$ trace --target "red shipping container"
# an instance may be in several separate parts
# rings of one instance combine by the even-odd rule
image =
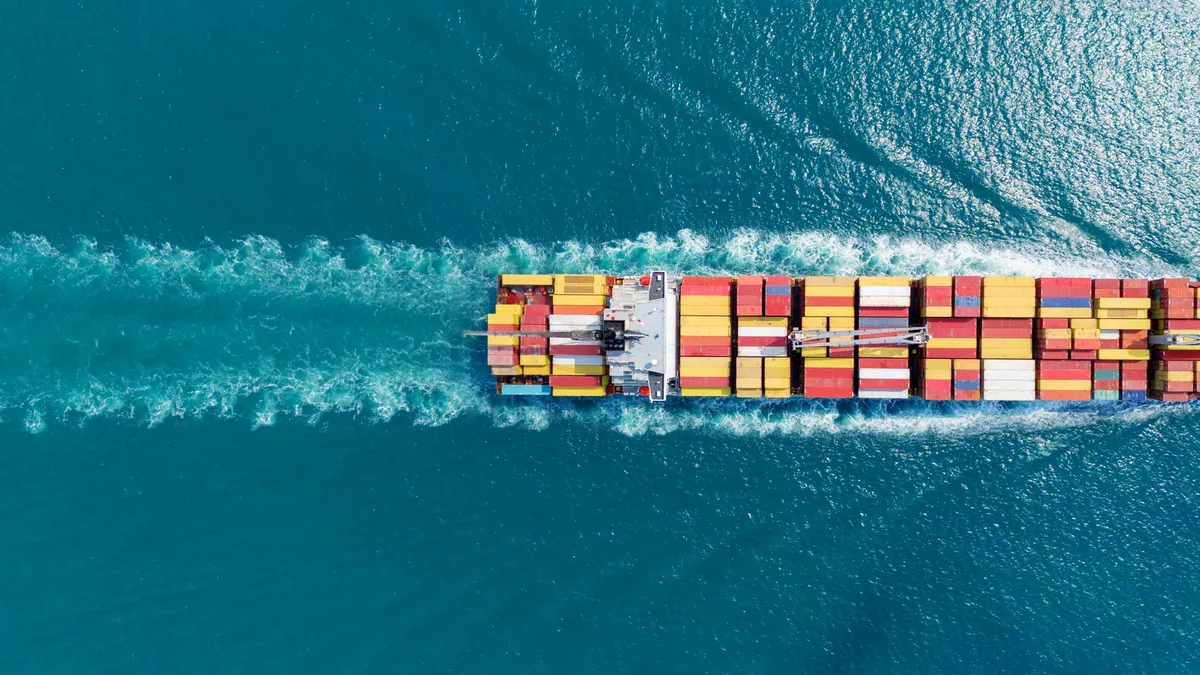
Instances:
[[[557,386],[602,386],[602,376],[574,375],[551,375],[549,379],[549,383],[552,387]]]
[[[1151,391],[1148,396],[1153,399],[1165,402],[1187,402],[1190,398],[1189,394],[1180,393],[1169,393],[1165,392]]]
[[[1186,309],[1194,307],[1195,301],[1194,297],[1171,298],[1165,297],[1157,299],[1152,302],[1152,307],[1160,309]],[[1181,317],[1184,318],[1196,318],[1194,317]]]
[[[1115,290],[1120,290],[1121,286],[1121,279],[1093,279],[1092,284],[1094,289]]]
[[[806,387],[804,389],[804,396],[810,398],[854,398],[854,392],[852,387]]]
[[[935,286],[931,287],[925,287],[921,289],[921,296],[928,302],[939,302],[942,304],[950,304],[954,296],[952,287],[946,286]]]
[[[1101,348],[1101,341],[1097,339],[1087,339],[1075,338],[1073,341],[1073,348],[1080,351],[1094,351]]]
[[[981,329],[996,328],[1003,328],[1014,329],[1019,328],[1033,331],[1033,319],[1029,318],[985,318],[980,321]]]
[[[866,357],[858,359],[858,369],[869,368],[882,368],[907,370],[909,367],[909,361],[905,358],[869,358]]]
[[[1200,319],[1168,319],[1160,322],[1155,322],[1161,324],[1161,330],[1191,330],[1200,331]]]
[[[684,285],[693,285],[697,286],[704,285],[720,285],[729,286],[732,282],[732,278],[727,276],[683,276],[681,282]]]
[[[972,317],[977,318],[981,316],[981,307],[977,306],[972,307],[958,306],[954,306],[954,317]]]
[[[980,390],[955,390],[953,397],[955,401],[975,401],[980,400]]]
[[[1093,390],[1098,391],[1114,391],[1119,390],[1119,380],[1093,380]]]
[[[926,400],[951,400],[951,391],[929,390],[923,390],[918,393],[918,396]]]
[[[737,283],[740,290],[743,287],[760,287],[764,285],[764,279],[762,276],[754,275],[739,275],[737,278]]]
[[[730,383],[729,378],[723,377],[679,377],[679,386],[683,388],[694,387],[698,387],[703,388],[707,387],[720,388],[728,387]]]
[[[792,312],[790,298],[783,297],[778,300],[768,299],[765,305],[765,316],[790,316]]]
[[[972,287],[970,286],[979,287],[982,285],[982,276],[973,276],[965,275],[963,276],[955,276],[953,279],[954,287],[957,288],[960,286]]]
[[[852,372],[839,376],[835,376],[828,374],[813,375],[810,371],[805,373],[804,380],[806,385],[810,384],[820,386],[852,386],[854,380]],[[818,369],[821,370],[830,370],[828,369]]]
[[[1069,351],[1065,350],[1057,350],[1035,349],[1034,355],[1035,359],[1046,360],[1069,360]]]
[[[1155,354],[1156,358],[1166,361],[1177,362],[1188,362],[1200,360],[1200,351],[1160,351]]]
[[[855,347],[828,347],[828,358],[851,358],[855,356]]]
[[[688,296],[688,295],[711,296],[729,296],[731,288],[727,286],[724,287],[720,286],[684,285],[680,287],[680,295]]]
[[[728,357],[732,355],[732,349],[729,345],[722,347],[680,347],[680,357]]]
[[[792,286],[792,277],[781,275],[768,275],[765,280],[765,285],[770,286]]]
[[[605,308],[604,306],[554,306],[553,313],[557,315],[602,315]]]
[[[1091,361],[1096,359],[1097,355],[1096,350],[1072,350],[1070,353],[1070,359],[1074,360]]]
[[[977,349],[973,348],[963,348],[925,347],[925,354],[927,358],[946,359],[972,359],[977,357]]]
[[[858,318],[907,318],[910,313],[909,308],[905,307],[887,308],[865,307],[860,307],[857,311]]]
[[[738,305],[736,309],[736,316],[763,316],[763,308],[761,305],[755,306],[750,306]]]
[[[1194,386],[1194,383],[1189,381],[1183,382],[1173,382],[1170,381],[1162,383],[1164,392],[1182,393],[1191,392]]]
[[[805,306],[818,307],[854,307],[854,297],[829,297],[809,296],[805,298]]]
[[[1046,319],[1039,319],[1039,328],[1044,330],[1047,329],[1069,329],[1071,320],[1063,318],[1048,318]]]
[[[550,354],[553,356],[581,356],[602,355],[602,348],[600,345],[550,345]]]
[[[1171,372],[1184,372],[1192,370],[1192,368],[1189,364],[1176,361],[1171,362],[1161,362],[1155,364],[1156,369]]]
[[[1156,288],[1179,289],[1183,289],[1190,288],[1189,280],[1182,278],[1160,278],[1152,282],[1152,286]]]
[[[752,337],[740,337],[738,343],[740,347],[787,347],[787,337]]]
[[[1119,362],[1122,373],[1126,372],[1147,371],[1149,368],[1149,361],[1122,361],[1124,362]]]
[[[551,312],[551,306],[548,304],[527,304],[524,309],[522,318],[537,316],[543,317],[548,316]]]
[[[1120,338],[1113,340],[1099,340],[1099,349],[1120,349]]]
[[[980,338],[1008,339],[1032,339],[1033,335],[1032,329],[1016,328],[982,328]]]

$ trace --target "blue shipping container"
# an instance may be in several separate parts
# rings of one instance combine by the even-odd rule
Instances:
[[[551,387],[547,385],[513,384],[502,384],[501,394],[505,395],[543,395],[547,396],[551,395]]]

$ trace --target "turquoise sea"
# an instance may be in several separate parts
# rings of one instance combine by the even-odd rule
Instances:
[[[1186,1],[964,3],[950,0],[831,2],[520,1],[40,0],[0,8],[0,666],[0,673],[1193,673],[1200,669],[1200,408],[1186,404],[683,403],[506,401],[491,395],[482,346],[458,335],[481,324],[498,271],[852,274],[1200,275],[1200,6]]]

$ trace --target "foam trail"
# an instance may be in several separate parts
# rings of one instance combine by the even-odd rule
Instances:
[[[791,434],[914,431],[967,433],[991,420],[1034,427],[1098,419],[1097,412],[1063,413],[1054,408],[950,408],[914,403],[897,408],[798,401],[772,405],[730,402],[677,402],[653,409],[640,401],[588,403],[500,400],[492,395],[481,343],[462,341],[460,330],[479,326],[488,309],[494,276],[502,271],[642,273],[654,267],[677,273],[897,274],[914,276],[931,273],[1150,275],[1181,273],[1153,259],[1069,258],[1050,251],[998,251],[969,243],[934,244],[894,239],[857,240],[818,233],[779,234],[740,230],[718,239],[685,230],[671,237],[648,234],[629,240],[543,244],[514,240],[478,247],[460,247],[446,241],[432,249],[361,238],[343,247],[315,238],[293,247],[256,235],[226,247],[212,242],[194,249],[132,239],[107,247],[85,238],[60,246],[38,236],[11,234],[0,248],[0,406],[4,420],[19,421],[32,431],[104,416],[154,425],[173,418],[232,417],[266,426],[285,416],[315,422],[331,412],[381,422],[401,416],[421,425],[440,425],[470,413],[497,425],[542,429],[560,419],[604,425],[630,435],[699,429],[731,434]]]

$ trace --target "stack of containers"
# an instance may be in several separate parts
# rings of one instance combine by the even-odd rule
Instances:
[[[821,328],[806,328],[817,323],[802,320],[802,327],[807,329],[837,331],[853,330],[855,313],[855,277],[806,277],[803,282],[803,295],[804,301],[803,318],[824,319],[825,326]],[[854,347],[828,347],[824,356],[831,358],[854,358]]]
[[[905,277],[861,277],[858,281],[858,314],[857,321],[859,329],[895,328],[901,331],[907,327],[910,312],[912,289],[910,279]],[[858,397],[863,398],[908,398],[910,388],[909,347],[901,345],[885,346],[865,346],[857,348],[858,362]]]
[[[761,398],[763,394],[763,357],[746,357],[738,356],[736,363],[736,397],[741,398]]]
[[[741,275],[737,278],[736,291],[736,315],[740,317],[745,316],[763,316],[764,304],[764,278],[760,276]]]
[[[1120,393],[1121,400],[1130,401],[1146,401],[1148,391],[1149,367],[1149,361],[1120,361],[1121,376]]]
[[[519,340],[519,347],[520,363],[524,375],[531,376],[550,376],[552,372],[549,353],[549,342],[547,337],[531,337],[521,336]],[[528,304],[520,318],[520,330],[525,331],[548,331],[550,306],[545,304]]]
[[[682,396],[727,396],[731,395],[732,343],[731,316],[733,309],[730,295],[733,281],[728,277],[696,277],[684,276],[680,288],[680,334],[679,385]],[[721,349],[723,355],[705,356],[691,356],[683,349],[700,346]]]
[[[1036,376],[1035,361],[1031,359],[984,359],[982,370],[982,398],[986,400],[1009,401],[1031,401],[1036,399]]]
[[[1092,399],[1097,400],[1121,400],[1121,363],[1116,361],[1095,361],[1093,365],[1092,386],[1093,392]]]
[[[1098,360],[1148,360],[1150,356],[1148,345],[1148,338],[1151,322],[1149,315],[1152,301],[1147,297],[1096,298],[1096,312],[1100,343],[1097,355]]]
[[[964,400],[975,401],[980,400],[981,390],[981,361],[977,359],[953,359],[954,388],[953,393],[954,400]]]
[[[855,369],[854,358],[841,358],[820,357],[803,359],[804,396],[812,398],[852,398],[854,394],[854,377]]]
[[[954,300],[953,277],[947,276],[927,276],[918,282],[918,295],[920,299],[920,318],[946,318],[954,316]]]
[[[931,339],[925,345],[924,350],[926,358],[943,359],[975,359],[978,355],[978,320],[974,318],[938,318],[925,321]]]
[[[1037,364],[1037,377],[1036,390],[1038,400],[1090,400],[1092,396],[1092,369],[1090,361],[1052,360],[1039,360]]]
[[[1099,350],[1118,348],[1120,335],[1116,328],[1101,330],[1099,319],[1072,319],[1073,344],[1071,358],[1081,360],[1095,360],[1099,358]],[[1095,279],[1093,283],[1093,308],[1099,308],[1103,304],[1122,297],[1121,283],[1120,279]]]
[[[1023,318],[985,318],[981,320],[979,357],[986,359],[1033,359],[1033,319]]]
[[[792,279],[787,276],[768,276],[765,280],[765,315],[772,317],[791,317],[792,290]]]
[[[1037,294],[1034,277],[984,277],[982,285],[982,317],[987,318],[1033,318],[1036,313]]]
[[[1151,281],[1149,294],[1152,302],[1150,316],[1154,321],[1154,334],[1192,334],[1200,332],[1200,323],[1197,319],[1197,290],[1185,279],[1174,279],[1168,278]],[[1182,346],[1164,346],[1154,349],[1154,360],[1151,364],[1150,398],[1166,401],[1180,401],[1188,399],[1191,393],[1197,392],[1196,373],[1200,366],[1200,347]]]
[[[945,359],[925,358],[920,361],[920,381],[918,389],[918,396],[927,400],[948,400],[952,399],[953,379],[952,359]]]
[[[981,316],[982,304],[982,278],[977,276],[956,276],[953,283],[954,293],[954,317],[960,317],[977,318]]]
[[[1034,277],[984,277],[982,284],[982,311],[980,349],[980,357],[986,360],[1006,359],[1029,360],[1033,358],[1033,318],[1036,313],[1036,291]],[[988,362],[984,363],[984,398],[988,399]]]
[[[1088,278],[1042,278],[1037,280],[1037,329],[1036,358],[1040,360],[1066,360],[1071,358],[1072,340],[1071,321],[1092,319],[1092,280]]]
[[[487,339],[487,363],[491,368],[493,375],[502,376],[521,375],[522,371],[519,361],[519,336],[489,335]],[[487,316],[487,331],[515,331],[519,329],[523,305],[517,304],[497,304],[493,312]]]
[[[763,362],[763,380],[764,394],[766,398],[788,398],[791,394],[791,369],[790,358],[785,357],[764,357]]]
[[[597,341],[579,341],[568,338],[550,338],[549,343],[551,366],[550,382],[553,396],[603,396],[610,393],[601,343]],[[554,292],[552,299],[552,311],[548,318],[548,326],[551,331],[597,330],[601,327],[601,316],[606,306],[612,280],[602,275],[554,275]]]

